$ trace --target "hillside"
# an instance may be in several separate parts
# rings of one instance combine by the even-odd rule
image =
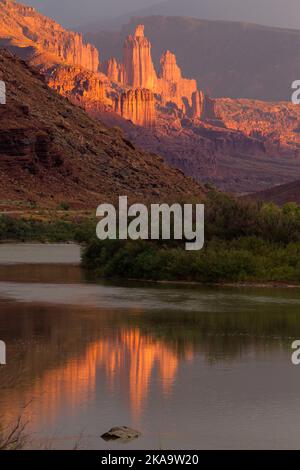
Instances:
[[[193,177],[200,183],[210,183],[221,189],[239,194],[259,191],[300,178],[300,107],[287,103],[267,102],[248,100],[212,99],[191,75],[183,73],[181,62],[173,52],[172,41],[163,46],[158,65],[151,57],[158,52],[148,37],[148,31],[142,23],[130,30],[123,42],[122,57],[113,57],[104,62],[104,46],[100,49],[101,64],[97,62],[99,56],[96,48],[83,40],[77,33],[65,30],[51,19],[41,15],[33,9],[9,0],[0,0],[5,9],[0,10],[0,40],[20,57],[24,57],[24,50],[30,50],[26,57],[44,76],[48,85],[71,102],[85,109],[89,115],[112,127],[117,126],[122,128],[127,138],[139,148],[147,152],[161,155],[167,163]],[[174,44],[181,26],[179,21],[173,37]],[[194,61],[193,56],[187,54],[190,64]],[[163,41],[162,28],[157,36]],[[194,45],[190,43],[189,52],[194,50]],[[185,49],[189,45],[186,37]],[[218,80],[223,80],[220,73]]]
[[[214,97],[246,98],[273,101],[286,100],[291,101],[291,83],[299,77],[300,47],[300,31],[265,27],[252,24],[216,21],[208,21],[192,18],[158,16],[134,18],[118,32],[108,32],[104,31],[93,34],[85,34],[85,39],[96,45],[101,52],[101,59],[105,60],[112,56],[121,58],[123,41],[136,25],[142,22],[153,47],[152,51],[154,62],[158,67],[161,54],[167,49],[175,53],[183,72],[186,76],[196,78],[199,86],[202,90],[207,91]]]
[[[262,191],[251,195],[250,199],[255,200],[266,202],[272,202],[279,205],[283,205],[287,203],[296,203],[300,205],[300,180],[271,188],[265,191]],[[249,199],[249,197],[246,198]]]
[[[64,200],[75,207],[87,207],[96,208],[100,202],[114,200],[120,195],[128,195],[131,199],[146,200],[168,200],[174,198],[181,198],[203,194],[201,188],[192,179],[184,177],[181,172],[168,167],[160,157],[136,150],[132,144],[125,139],[119,130],[111,129],[89,117],[81,108],[73,105],[49,88],[42,77],[28,65],[5,50],[0,50],[0,80],[6,81],[7,93],[7,105],[0,105],[0,197],[2,201],[33,201],[46,207],[55,207]]]

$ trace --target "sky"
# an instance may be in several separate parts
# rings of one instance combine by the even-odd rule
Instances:
[[[94,24],[99,25],[99,29],[110,29],[111,23],[106,18],[117,18],[123,24],[127,22],[131,14],[144,15],[158,14],[178,16],[192,16],[204,19],[241,21],[250,22],[271,26],[300,29],[300,0],[19,0],[22,2],[35,7],[42,13],[53,18],[65,27],[72,28],[82,27]]]
[[[20,2],[34,7],[40,12],[51,17],[66,27],[70,27],[95,21],[95,20],[104,18],[121,16],[141,8],[147,7],[156,3],[159,3],[159,0],[20,0]]]

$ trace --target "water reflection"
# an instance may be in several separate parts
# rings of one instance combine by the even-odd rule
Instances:
[[[20,265],[5,282],[0,282],[0,338],[6,341],[8,365],[0,368],[0,413],[2,425],[7,425],[19,414],[25,404],[31,431],[36,437],[58,435],[57,447],[67,447],[66,437],[75,436],[84,428],[88,430],[88,447],[99,448],[108,444],[100,442],[98,436],[114,425],[133,425],[142,431],[144,437],[134,443],[134,447],[205,448],[237,446],[241,448],[264,446],[264,439],[277,436],[286,448],[298,445],[297,432],[292,439],[288,428],[293,427],[300,432],[296,411],[299,407],[300,373],[290,363],[290,346],[293,339],[300,338],[300,296],[298,291],[237,290],[99,285],[86,283],[78,268],[64,266],[49,274],[44,266],[22,269],[28,283],[23,278]]]
[[[112,312],[62,310],[48,306],[32,307],[20,304],[1,303],[7,314],[1,321],[1,329],[8,345],[9,362],[7,367],[0,370],[1,388],[0,415],[4,417],[4,422],[9,422],[20,406],[29,403],[27,414],[31,421],[53,422],[62,409],[67,406],[69,413],[91,400],[95,400],[97,389],[97,376],[106,382],[107,388],[113,393],[116,388],[121,388],[123,397],[129,404],[133,419],[138,419],[149,394],[153,376],[157,374],[162,394],[168,396],[176,377],[179,361],[192,360],[193,350],[188,343],[182,352],[177,351],[176,344],[169,344],[151,334],[143,333],[139,327],[124,327],[122,317]],[[20,323],[16,324],[16,309],[21,316]]]

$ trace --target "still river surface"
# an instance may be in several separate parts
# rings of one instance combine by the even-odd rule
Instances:
[[[10,426],[22,412],[28,422],[29,448],[72,449],[77,442],[84,449],[246,449],[275,448],[296,449],[300,447],[300,368],[291,364],[291,343],[300,337],[300,289],[212,288],[131,283],[117,284],[89,280],[79,267],[80,251],[76,245],[25,245],[1,244],[0,249],[0,338],[7,344],[7,365],[0,367],[0,414],[2,426]],[[143,435],[127,445],[102,441],[100,435],[115,425],[125,425],[138,429]]]

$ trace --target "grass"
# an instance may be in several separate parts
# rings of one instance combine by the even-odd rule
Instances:
[[[13,425],[8,429],[4,429],[4,430],[0,428],[0,450],[19,450],[23,449],[27,442],[28,436],[25,431],[28,424],[28,422],[24,422],[21,414],[17,419],[14,425]]]

